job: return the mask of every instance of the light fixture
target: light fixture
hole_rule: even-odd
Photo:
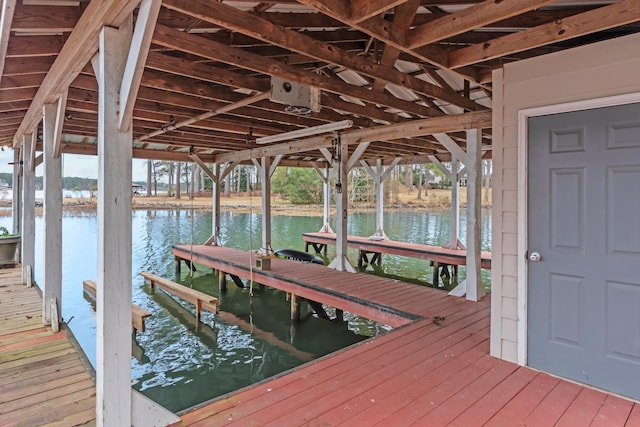
[[[344,120],[341,121],[293,131],[259,138],[255,139],[257,144],[263,144],[288,140],[321,134],[349,128],[353,126],[353,120]]]

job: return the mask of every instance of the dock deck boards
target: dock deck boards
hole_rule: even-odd
[[[65,332],[54,333],[42,325],[42,300],[37,288],[27,288],[21,284],[21,271],[17,269],[2,269],[0,273],[0,425],[4,427],[13,426],[37,426],[41,425],[62,426],[75,426],[95,423],[95,384]]]
[[[222,397],[182,414],[179,426],[247,426],[353,425],[364,426],[412,425],[449,426],[561,425],[634,426],[640,418],[640,405],[628,400],[567,381],[489,356],[490,298],[475,303],[448,296],[442,291],[370,276],[334,271],[318,266],[287,260],[272,260],[272,270],[265,272],[254,271],[254,278],[259,284],[265,278],[282,287],[287,278],[301,288],[314,285],[318,293],[337,294],[355,304],[370,298],[391,309],[423,317],[385,334],[316,360],[284,374]],[[188,247],[174,247],[174,254],[225,271],[232,269],[243,277],[248,269],[249,253],[226,248],[194,246],[192,256]],[[433,316],[445,317],[443,321],[434,321]]]
[[[364,237],[350,235],[347,237],[348,247],[369,253],[381,253],[428,260],[451,265],[466,265],[466,250],[447,249],[442,247],[390,240],[374,240]],[[303,241],[307,244],[336,245],[336,234],[323,232],[307,232],[302,234]],[[483,251],[481,254],[481,267],[485,269],[491,269],[491,253]]]
[[[329,269],[324,266],[312,264],[303,264],[297,261],[272,258],[270,270],[250,269],[250,263],[255,263],[255,256],[248,252],[219,246],[191,245],[179,245],[173,247],[173,253],[176,257],[188,260],[247,279],[253,276],[255,282],[273,287],[288,292],[392,326],[400,326],[422,317],[443,315],[437,304],[426,304],[427,301],[445,298],[445,294],[432,288],[420,287],[386,278],[368,275],[355,274]],[[462,301],[455,299],[450,304],[457,305]]]

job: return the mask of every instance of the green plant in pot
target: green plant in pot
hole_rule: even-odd
[[[18,234],[13,234],[8,231],[7,228],[0,226],[0,265],[14,264],[15,262],[16,249],[19,244],[21,240],[21,236]]]

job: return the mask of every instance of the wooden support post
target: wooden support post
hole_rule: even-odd
[[[450,219],[451,227],[449,243],[445,247],[453,249],[458,249],[459,231],[460,202],[459,200],[459,176],[458,172],[459,166],[458,159],[454,156],[452,156],[451,187],[451,208]]]
[[[335,311],[337,320],[342,321],[340,322],[344,321],[344,311],[340,309],[336,309]]]
[[[97,342],[96,351],[96,421],[98,426],[120,426],[131,425],[131,364],[130,357],[132,349],[130,331],[132,319],[131,310],[132,291],[131,286],[131,247],[132,243],[131,216],[132,126],[122,125],[124,132],[119,131],[118,103],[127,54],[132,35],[132,16],[119,28],[103,27],[100,33],[98,67],[98,190],[98,265],[96,311],[97,315],[96,328]]]
[[[218,273],[219,286],[219,290],[220,294],[225,293],[227,290],[226,274],[223,270],[219,270]]]
[[[481,129],[474,129],[472,130],[467,130],[467,160],[466,164],[467,168],[467,250],[466,273],[466,299],[474,301],[478,301],[484,294],[481,284],[481,183],[482,152],[481,151]]]
[[[220,183],[221,179],[220,174],[220,163],[214,163],[212,172],[215,177],[212,181],[212,198],[213,196],[212,205],[212,238],[210,244],[217,246],[219,245],[221,214],[221,189]]]
[[[34,156],[31,155],[35,141],[31,134],[24,136],[22,149],[23,155],[22,208],[21,243],[22,247],[21,256],[21,260],[23,268],[22,280],[25,285],[29,287],[33,285],[33,279],[32,275],[35,262],[35,172],[33,166]]]
[[[19,234],[21,229],[21,200],[22,194],[21,190],[22,186],[22,168],[21,161],[22,163],[21,152],[23,151],[20,147],[16,147],[14,150],[13,179],[12,189],[13,193],[12,202],[13,230],[13,234]]]
[[[454,249],[464,249],[465,247],[459,239],[458,226],[459,228],[459,179],[465,173],[464,170],[459,170],[459,157],[456,157],[461,153],[466,156],[466,153],[454,142],[444,135],[447,138],[443,138],[442,141],[450,141],[450,144],[444,145],[451,150],[452,155],[451,170],[449,170],[434,156],[429,156],[429,158],[445,175],[450,181],[452,186],[451,191],[451,228],[450,239],[448,243],[444,245],[445,248]]]
[[[44,273],[43,300],[43,323],[47,325],[56,323],[61,319],[52,317],[61,314],[62,294],[62,165],[61,156],[55,156],[56,134],[56,127],[59,103],[45,104],[44,109],[43,133],[44,141],[44,237],[43,264]],[[51,309],[54,301],[59,304],[55,311]]]
[[[177,257],[175,257],[174,260],[174,269],[176,274],[180,274],[181,272],[181,258]]]
[[[396,158],[387,168],[383,168],[381,159],[376,159],[376,170],[374,171],[370,165],[365,161],[361,161],[362,165],[373,178],[375,182],[376,192],[376,230],[374,234],[368,238],[372,240],[383,240],[388,239],[384,231],[384,182],[391,172],[399,162],[401,158]]]
[[[258,253],[265,255],[272,255],[274,251],[271,246],[271,177],[273,174],[283,155],[279,155],[272,161],[271,157],[266,156],[262,158],[261,163],[257,164],[260,170],[262,183],[262,246]]]
[[[22,196],[22,173],[21,154],[24,150],[17,146],[14,150],[13,181],[13,193],[12,204],[13,226],[13,234],[21,234],[22,208],[21,198]],[[16,262],[21,262],[21,244],[17,251]]]
[[[201,314],[201,309],[202,303],[200,300],[196,300],[195,303],[196,315],[196,319],[198,323],[200,322]]]
[[[348,152],[348,145],[344,143],[338,142],[337,148],[339,155],[334,167],[338,172],[338,181],[336,184],[336,210],[337,214],[336,223],[336,258],[327,266],[337,270],[355,272],[354,268],[349,262],[347,256],[347,251],[348,245],[347,241],[348,195],[347,187],[348,183],[348,172],[347,168]]]
[[[291,294],[291,321],[294,322],[298,322],[300,319],[300,299],[297,295],[293,294]]]
[[[329,223],[330,219],[330,211],[331,191],[330,184],[331,170],[328,164],[323,172],[315,163],[312,164],[317,173],[323,181],[323,225],[319,232],[334,233]]]
[[[432,262],[433,267],[432,280],[432,286],[435,288],[439,287],[439,263],[435,261]]]

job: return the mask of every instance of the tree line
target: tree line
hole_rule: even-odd
[[[190,162],[153,161],[147,161],[147,179],[146,196],[158,195],[159,190],[178,199],[184,195],[191,198],[198,194],[212,191],[212,181],[198,166]],[[297,167],[278,167],[273,175],[271,183],[273,193],[294,204],[317,204],[322,203],[323,182],[314,169]],[[395,201],[401,184],[411,192],[415,189],[417,193],[416,198],[426,197],[430,188],[451,186],[444,173],[433,164],[422,164],[397,166],[391,171],[391,176],[385,183],[385,201]],[[250,194],[261,189],[260,175],[256,165],[238,165],[227,175],[221,184],[222,195],[228,197],[232,194]],[[373,179],[364,168],[356,167],[349,174],[348,190],[350,202],[361,202],[370,203],[375,201],[375,185]],[[483,165],[483,185],[486,189],[491,186],[492,160],[484,160]],[[160,190],[158,186],[162,182],[167,182],[166,189]],[[483,198],[488,200],[488,190]],[[335,177],[331,184],[335,185]]]

